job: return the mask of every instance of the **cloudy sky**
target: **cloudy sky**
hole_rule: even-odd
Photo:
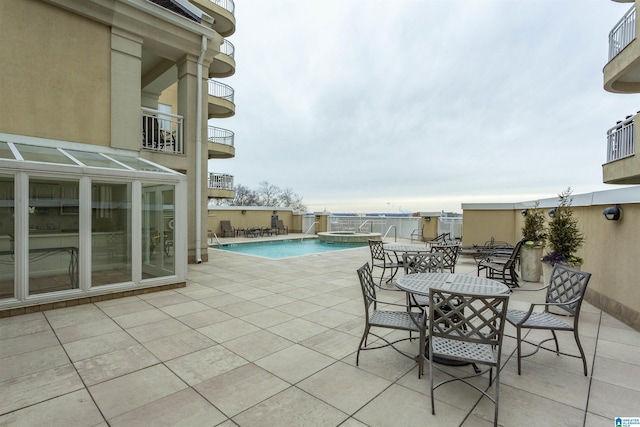
[[[228,119],[210,120],[210,124],[235,131],[236,158],[209,161],[209,171],[233,174],[236,183],[256,190],[262,180],[300,194],[310,211],[354,212],[461,211],[461,203],[514,202],[553,197],[570,185],[576,194],[618,187],[602,184],[602,165],[606,158],[606,131],[625,116],[640,110],[639,95],[621,95],[604,92],[602,70],[607,61],[608,33],[631,5],[600,0],[236,0],[237,32],[229,38],[236,48],[237,74],[222,81],[235,88],[236,116]]]

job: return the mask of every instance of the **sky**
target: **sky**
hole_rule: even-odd
[[[234,175],[234,183],[256,190],[263,180],[301,195],[309,211],[352,212],[462,212],[461,203],[511,203],[553,197],[569,186],[577,194],[621,187],[602,184],[602,165],[606,160],[606,131],[626,116],[640,110],[639,95],[612,94],[604,91],[602,70],[607,61],[609,33],[631,4],[602,0],[236,0],[236,32],[227,39],[235,46],[236,74],[221,80],[235,89],[236,116],[210,120],[208,124],[235,131],[235,159],[209,160],[209,171]]]

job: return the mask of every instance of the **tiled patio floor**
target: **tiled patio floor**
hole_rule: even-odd
[[[359,368],[355,366],[355,354],[363,328],[363,305],[356,269],[370,259],[368,247],[281,260],[270,260],[211,249],[210,262],[189,266],[189,280],[186,288],[8,318],[0,319],[0,426],[8,426],[328,426],[488,426],[493,424],[493,405],[459,382],[445,386],[436,392],[436,416],[430,413],[428,378],[418,379],[416,364],[389,349],[361,353]],[[501,383],[500,425],[508,426],[612,426],[616,416],[640,416],[640,333],[585,303],[581,317],[581,338],[588,356],[589,376],[584,378],[580,360],[543,351],[523,361],[523,376],[517,376],[513,339],[507,337]],[[516,308],[541,295],[533,292],[514,292],[509,305]],[[474,260],[462,258],[455,272],[475,274]],[[575,350],[571,333],[560,336],[561,348]],[[403,299],[402,293],[386,292],[388,296]],[[515,330],[507,325],[508,335]]]

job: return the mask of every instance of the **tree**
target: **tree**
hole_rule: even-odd
[[[281,193],[282,192],[278,186],[271,184],[267,181],[263,181],[259,183],[259,189],[257,190],[257,194],[260,202],[259,206],[279,206],[278,200]]]
[[[240,184],[236,186],[234,199],[219,199],[211,204],[220,205],[248,206],[283,207],[288,207],[298,211],[307,211],[307,206],[303,204],[303,198],[297,194],[290,188],[281,189],[276,185],[271,184],[267,181],[261,181],[258,190],[252,190],[247,187]]]
[[[292,188],[285,188],[281,193],[279,199],[279,206],[286,207],[290,207],[295,210],[300,211],[307,211],[307,206],[302,203],[302,197],[293,192]]]
[[[557,262],[570,264],[583,263],[579,257],[575,256],[575,252],[581,247],[584,241],[584,236],[580,231],[578,227],[578,219],[573,216],[573,212],[571,207],[572,199],[571,197],[572,191],[570,187],[559,194],[559,203],[555,210],[555,214],[548,227],[548,231],[547,240],[551,248],[551,252],[543,257],[543,261],[553,264]]]
[[[233,200],[233,205],[238,206],[259,206],[259,198],[256,192],[243,185],[237,185],[235,189],[235,197]]]
[[[527,210],[523,228],[522,227],[523,238],[528,242],[533,242],[534,246],[542,243],[546,237],[544,226],[545,220],[543,211],[539,207],[539,203],[537,200],[532,208]]]

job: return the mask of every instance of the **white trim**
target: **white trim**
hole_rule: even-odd
[[[640,203],[640,186],[629,186],[622,188],[572,195],[572,207],[618,204]],[[558,197],[550,198],[512,203],[462,203],[462,210],[517,210],[521,209],[532,208],[536,202],[539,202],[539,208],[552,208],[558,205]]]

